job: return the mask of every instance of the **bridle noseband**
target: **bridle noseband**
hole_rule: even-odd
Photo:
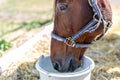
[[[103,27],[103,31],[100,35],[96,40],[97,40],[104,36],[104,35],[108,29],[108,28],[112,26],[112,22],[109,21],[107,22],[104,20],[101,12],[96,2],[98,1],[92,0],[88,0],[90,5],[92,8],[94,13],[93,18],[89,23],[82,28],[82,29],[72,36],[67,38],[64,38],[52,32],[51,37],[52,35],[52,38],[65,43],[68,47],[69,46],[77,48],[85,48],[90,46],[91,44],[92,46],[92,43],[86,44],[82,43],[84,44],[80,43],[76,43],[75,40],[77,39],[83,34],[87,32],[91,33],[98,29],[101,23],[102,23],[104,28]],[[97,19],[96,17],[97,15]]]

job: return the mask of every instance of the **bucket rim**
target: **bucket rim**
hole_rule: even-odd
[[[37,61],[36,65],[36,69],[40,72],[38,73],[42,73],[49,76],[56,77],[72,77],[79,76],[89,73],[94,69],[95,65],[94,61],[90,58],[86,56],[83,57],[88,58],[86,59],[90,60],[91,64],[92,62],[91,66],[90,66],[83,70],[75,72],[69,73],[58,73],[48,72],[39,66],[40,59],[39,61]],[[46,57],[48,57],[47,55]]]

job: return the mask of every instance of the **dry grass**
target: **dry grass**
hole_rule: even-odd
[[[109,37],[107,37],[102,40],[101,40],[97,42],[87,50],[86,55],[91,57],[95,62],[96,66],[94,70],[93,69],[92,80],[120,80],[120,66],[119,68],[120,64],[120,49],[119,44],[120,46],[120,36],[113,34]]]
[[[40,55],[45,54],[43,55],[48,55],[49,53],[50,47],[47,46],[50,46],[50,42],[49,42],[50,40],[48,39],[51,39],[46,36],[44,36],[43,40],[38,42],[37,44],[33,46],[33,49],[27,52],[24,56],[25,57],[23,57],[17,61],[12,64],[9,69],[1,74],[0,79],[1,80],[37,80],[39,79],[39,75],[35,67],[35,64],[38,59],[39,59]]]
[[[96,65],[95,68],[92,73],[92,79],[90,80],[120,80],[120,53],[120,46],[119,48],[120,42],[120,36],[118,35],[112,34],[110,37],[106,37],[103,39],[97,42],[93,45],[86,51],[86,55],[90,57],[94,60]],[[1,80],[37,80],[39,79],[39,75],[36,69],[35,68],[35,64],[38,59],[40,55],[45,54],[43,55],[48,55],[50,50],[48,46],[50,46],[50,40],[48,41],[49,38],[46,36],[44,36],[43,40],[38,43],[37,44],[33,46],[33,50],[30,51],[26,53],[24,57],[18,61],[12,64],[9,69],[1,74]]]

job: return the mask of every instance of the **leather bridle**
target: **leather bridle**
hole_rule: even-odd
[[[105,21],[99,8],[97,4],[97,1],[93,0],[88,0],[90,5],[92,8],[94,13],[93,18],[92,20],[79,31],[77,33],[70,37],[65,38],[58,35],[52,32],[51,37],[52,35],[52,38],[59,41],[64,43],[68,46],[69,46],[77,48],[85,48],[90,46],[91,45],[93,44],[91,43],[87,44],[83,43],[76,43],[75,40],[77,39],[83,34],[87,32],[91,33],[98,29],[101,23],[103,24],[103,31],[100,35],[96,40],[98,40],[102,37],[103,37],[106,32],[108,29],[108,28],[112,26],[112,22],[110,21],[106,22],[108,21]]]

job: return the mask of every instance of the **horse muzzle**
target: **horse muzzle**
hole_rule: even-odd
[[[55,69],[60,72],[71,72],[75,71],[76,68],[80,67],[81,63],[81,61],[76,61],[76,59],[75,58],[71,56],[72,57],[67,57],[66,59],[62,60],[52,60],[53,65],[54,69]]]

